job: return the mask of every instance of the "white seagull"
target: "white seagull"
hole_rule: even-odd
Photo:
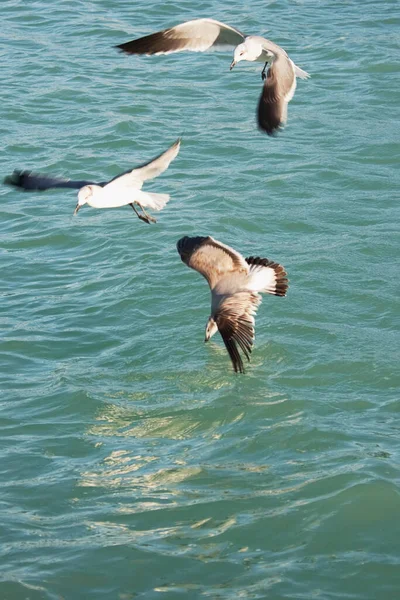
[[[211,237],[191,237],[185,236],[178,241],[177,248],[183,263],[202,274],[206,278],[211,290],[211,314],[206,325],[205,338],[206,342],[219,330],[232,362],[234,371],[244,373],[243,362],[239,352],[239,347],[245,356],[249,361],[255,336],[255,321],[254,316],[261,301],[260,292],[285,297],[288,286],[287,274],[283,266],[265,258],[255,257],[245,258],[235,250]]]
[[[146,213],[145,208],[150,208],[157,211],[163,209],[171,197],[167,194],[162,194],[142,191],[143,182],[157,177],[166,170],[179,151],[180,147],[180,138],[169,149],[150,161],[131,170],[117,176],[108,182],[96,183],[88,181],[78,181],[49,176],[28,171],[16,171],[10,176],[5,178],[4,182],[27,190],[46,190],[52,188],[70,188],[79,189],[78,202],[74,212],[74,216],[86,203],[95,208],[110,208],[130,205],[140,219],[147,223],[156,222],[154,218]],[[140,208],[142,213],[138,212],[136,205]]]
[[[117,48],[129,54],[140,54],[151,55],[168,54],[186,50],[197,52],[202,52],[212,49],[221,49],[234,48],[234,55],[230,70],[240,61],[259,61],[265,63],[261,74],[264,84],[258,107],[257,115],[259,128],[271,136],[287,121],[287,106],[294,94],[296,87],[296,76],[305,79],[310,75],[298,67],[294,63],[288,56],[284,49],[266,38],[258,36],[246,36],[235,28],[213,19],[204,18],[189,21],[161,31],[118,45]],[[267,65],[269,68],[266,74]]]

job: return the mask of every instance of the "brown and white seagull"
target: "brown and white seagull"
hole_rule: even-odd
[[[261,301],[260,292],[285,297],[288,286],[287,274],[283,266],[265,258],[255,257],[245,258],[235,250],[210,237],[191,237],[185,236],[178,241],[177,248],[183,263],[202,274],[207,280],[211,290],[211,314],[206,325],[205,340],[206,342],[219,330],[236,372],[244,373],[243,362],[239,352],[239,347],[249,361],[255,336],[255,321],[254,316]]]
[[[234,48],[234,56],[230,69],[242,60],[264,62],[262,77],[264,84],[258,107],[257,116],[259,128],[269,135],[273,135],[287,121],[287,107],[294,94],[296,87],[296,76],[305,79],[309,77],[308,73],[297,67],[289,57],[284,49],[268,39],[258,36],[246,36],[235,28],[213,19],[204,18],[189,21],[161,31],[118,45],[117,48],[129,54],[139,54],[152,55],[167,54],[185,51],[203,52],[212,49],[223,49]]]

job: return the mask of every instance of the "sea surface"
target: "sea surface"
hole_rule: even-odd
[[[37,0],[1,0],[0,91],[1,179],[17,168],[104,181],[159,154],[182,135],[182,151],[164,174],[144,188],[172,195],[154,226],[139,221],[129,207],[103,211],[84,207],[75,218],[76,191],[24,192],[0,185],[0,331],[0,600],[169,600],[188,599],[397,600],[400,596],[399,202],[400,78],[400,18],[398,1],[227,1]],[[262,256],[284,264],[291,282],[287,298],[264,297],[257,314],[255,347],[245,375],[236,375],[219,335],[204,345],[204,330],[210,311],[210,294],[204,278],[181,263],[175,244],[182,235],[211,235],[246,255]],[[196,17],[211,17],[278,42],[312,78],[298,83],[286,128],[273,139],[258,131],[254,114],[261,89],[260,64],[240,63],[230,72],[231,52],[144,57],[121,55],[114,45]]]

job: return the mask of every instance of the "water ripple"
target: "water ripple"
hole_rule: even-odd
[[[25,4],[3,0],[1,160],[3,177],[17,168],[102,180],[151,158],[182,134],[182,150],[167,172],[146,187],[172,196],[152,228],[138,221],[130,210],[95,211],[86,207],[73,219],[76,193],[72,190],[25,194],[4,186],[0,189],[2,222],[0,303],[0,394],[2,514],[1,599],[57,600],[61,598],[195,598],[358,599],[395,598],[398,593],[399,432],[397,228],[399,107],[397,46],[399,20],[392,0],[382,2],[310,4],[302,1],[220,5],[206,0],[200,13],[195,3],[150,3],[60,1]],[[182,235],[213,235],[248,255],[259,254],[283,263],[291,281],[287,299],[265,297],[258,311],[255,348],[245,377],[235,376],[221,341],[202,342],[211,302],[205,281],[182,264],[174,246]],[[247,31],[264,33],[285,47],[294,61],[313,75],[307,82],[299,81],[285,132],[271,140],[256,130],[255,112],[261,85],[258,66],[241,64],[230,74],[228,54],[146,57],[120,56],[112,46],[175,22],[209,15]]]

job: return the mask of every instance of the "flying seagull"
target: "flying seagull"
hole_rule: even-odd
[[[239,347],[249,361],[255,335],[255,321],[254,316],[261,301],[260,292],[285,297],[288,286],[287,274],[283,266],[265,258],[255,257],[246,258],[230,247],[210,237],[191,237],[185,236],[178,241],[177,249],[183,262],[189,267],[199,272],[206,278],[211,290],[211,314],[206,325],[205,336],[206,342],[219,330],[232,362],[234,371],[244,373],[243,362],[239,352]]]
[[[163,194],[141,191],[142,186],[145,181],[157,177],[166,170],[179,151],[180,147],[180,138],[169,149],[150,161],[129,171],[119,175],[107,182],[96,183],[89,181],[79,181],[49,176],[42,174],[15,170],[12,175],[5,178],[4,183],[28,190],[46,190],[52,188],[70,188],[79,189],[78,196],[78,202],[75,209],[74,214],[86,203],[95,208],[109,208],[130,205],[140,219],[147,223],[156,222],[156,220],[146,212],[145,208],[150,208],[157,211],[163,209],[171,197],[167,194]],[[136,206],[141,209],[141,213],[137,210]]]
[[[230,70],[240,61],[257,61],[265,63],[261,74],[264,84],[258,106],[257,116],[259,128],[271,136],[287,121],[287,106],[294,94],[296,87],[296,76],[305,79],[310,75],[298,67],[294,63],[288,56],[284,49],[268,39],[258,36],[246,36],[235,28],[213,19],[204,18],[189,21],[161,31],[118,45],[117,48],[129,54],[140,54],[151,55],[168,54],[183,51],[203,52],[212,49],[221,49],[234,48],[234,55]]]

